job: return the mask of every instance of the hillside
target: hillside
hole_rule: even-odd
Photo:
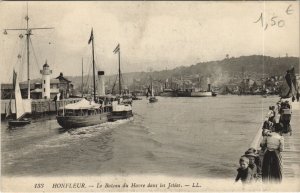
[[[296,73],[299,72],[299,57],[278,57],[276,58],[267,56],[257,55],[253,55],[251,56],[243,56],[235,58],[226,58],[222,60],[218,61],[214,61],[198,63],[190,66],[184,67],[178,67],[174,69],[160,71],[146,72],[140,72],[124,73],[123,78],[124,82],[131,86],[133,79],[139,79],[142,84],[147,84],[150,74],[156,80],[162,82],[168,78],[172,77],[177,78],[195,75],[203,76],[207,77],[211,77],[213,84],[217,85],[221,85],[229,81],[230,78],[236,77],[241,78],[241,76],[246,76],[254,79],[258,78],[276,75],[284,75],[286,70],[294,66]],[[81,77],[68,77],[74,84],[77,89],[81,84]],[[106,76],[106,82],[112,85],[116,78],[116,75],[112,76]],[[85,83],[88,77],[84,77],[84,81]],[[91,83],[91,76],[90,78],[89,78]]]

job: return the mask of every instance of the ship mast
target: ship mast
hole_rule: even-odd
[[[7,31],[26,31],[26,35],[27,53],[27,72],[28,90],[28,99],[30,99],[30,50],[29,48],[30,36],[34,34],[30,33],[34,30],[47,29],[55,29],[51,27],[41,28],[30,28],[29,25],[28,7],[28,3],[27,5],[27,14],[25,18],[26,22],[26,28],[24,29],[4,29],[4,34],[7,35]]]
[[[119,68],[119,73],[118,71],[119,75],[119,94],[121,95],[122,86],[121,85],[121,73],[120,60],[120,47],[118,53]]]
[[[89,44],[91,40],[92,42],[92,50],[93,66],[93,85],[94,95],[93,93],[94,99],[94,103],[96,100],[96,90],[95,75],[95,67],[94,52],[94,38],[93,33],[93,29],[92,27],[91,36],[89,42]]]
[[[30,32],[28,27],[29,27],[28,21],[29,23],[28,9],[28,5],[27,7],[27,16],[25,17],[26,21],[27,32],[26,34],[27,50],[27,76],[28,80],[27,78],[28,84],[28,99],[30,99],[30,80],[29,65],[30,64],[29,59],[30,52],[29,47],[29,42],[31,33],[31,29]]]
[[[82,59],[82,78],[81,87],[82,99],[83,97],[83,57]]]
[[[118,53],[118,60],[119,68],[118,72],[119,84],[119,94],[121,95],[122,86],[121,85],[121,74],[120,59],[120,44],[118,44],[114,50],[113,52],[114,54]]]

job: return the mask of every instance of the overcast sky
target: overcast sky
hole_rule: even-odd
[[[150,67],[154,70],[170,69],[179,66],[188,66],[199,62],[224,59],[226,54],[236,57],[244,55],[262,54],[275,57],[288,55],[299,57],[299,2],[177,2],[100,2],[88,1],[62,2],[55,1],[51,2],[28,2],[30,27],[54,27],[54,30],[36,30],[31,37],[33,46],[31,58],[31,78],[40,77],[39,72],[46,59],[53,72],[52,78],[58,76],[59,72],[63,72],[65,76],[76,75],[81,75],[81,58],[84,57],[84,74],[88,74],[91,58],[91,47],[88,43],[92,26],[94,29],[97,69],[105,70],[107,75],[117,73],[118,64],[117,56],[112,52],[119,42],[121,46],[121,60],[123,72],[149,71]],[[26,28],[26,2],[0,2],[1,56],[1,83],[10,81],[13,67],[22,72],[20,77],[26,81],[26,37],[19,38],[21,32],[9,30],[7,36],[2,33],[4,28]],[[267,28],[263,27],[259,18],[263,12],[263,25],[269,24]]]

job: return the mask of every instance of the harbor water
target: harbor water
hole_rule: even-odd
[[[67,176],[117,174],[121,175],[142,174],[158,174],[174,176],[219,178],[235,178],[239,156],[248,148],[263,120],[268,110],[268,106],[275,104],[279,97],[272,97],[264,98],[260,96],[218,96],[203,98],[169,98],[158,97],[158,103],[150,103],[145,99],[133,102],[134,115],[133,119],[106,123],[100,125],[65,131],[58,125],[54,116],[33,120],[31,124],[24,127],[15,129],[9,128],[7,122],[1,122],[2,176],[50,176],[63,175]]]

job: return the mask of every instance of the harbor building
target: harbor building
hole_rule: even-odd
[[[61,74],[57,77],[56,78],[59,82],[58,86],[60,93],[63,93],[63,97],[65,98],[69,98],[69,97],[72,92],[74,88],[74,87],[70,80],[69,80],[65,77],[64,76],[62,72],[59,73]]]
[[[35,99],[54,99],[55,96],[59,93],[63,93],[63,97],[65,98],[69,98],[70,94],[73,90],[73,85],[71,81],[64,77],[62,72],[58,77],[54,78],[51,78],[52,71],[50,68],[49,63],[48,65],[47,62],[43,65],[42,71],[41,69],[40,72],[43,78],[39,78],[31,80],[30,85],[30,98]],[[1,84],[1,100],[10,99],[10,98],[14,98],[13,86],[10,82],[10,84]],[[28,94],[28,86],[27,81],[25,81],[20,83],[20,87],[22,98],[27,98]]]

